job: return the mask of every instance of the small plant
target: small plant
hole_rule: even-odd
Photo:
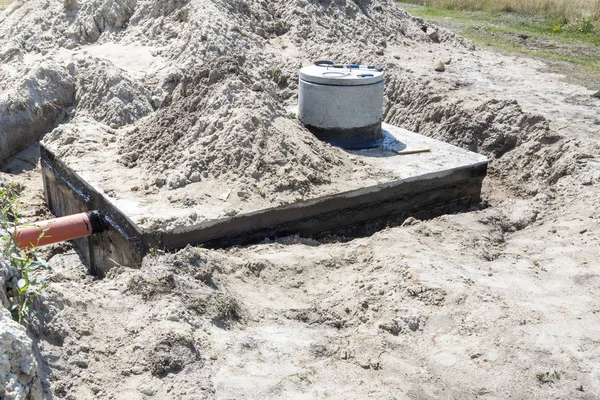
[[[584,34],[588,34],[593,33],[594,29],[594,21],[592,16],[588,16],[584,17],[581,17],[577,23],[577,31]]]
[[[160,255],[166,254],[165,253],[165,251],[161,249],[161,248],[157,246],[158,247],[150,247],[148,250],[148,254],[152,257],[157,257]]]
[[[269,70],[268,69],[267,73],[273,82],[275,82],[279,87],[283,87],[287,86],[288,82],[288,78],[280,69],[276,68],[273,68]]]
[[[548,384],[555,383],[556,380],[560,380],[561,378],[561,374],[555,370],[555,371],[551,372],[537,373],[536,376],[537,379],[540,384]]]
[[[50,270],[50,268],[40,255],[35,248],[20,252],[12,234],[8,234],[0,237],[0,258],[7,260],[10,265],[18,271],[18,279],[16,285],[9,293],[9,299],[11,303],[9,309],[14,319],[21,324],[27,319],[32,311],[34,296],[32,289],[37,286],[43,289],[47,286],[44,282],[36,279],[36,274],[43,270]],[[19,223],[19,215],[17,209],[19,195],[22,190],[21,186],[11,182],[8,186],[0,188],[0,228],[5,231],[15,230]],[[44,236],[45,231],[40,234],[38,240]]]
[[[537,260],[533,260],[533,265],[541,271],[543,272],[547,272],[547,269],[545,267],[541,266],[540,262]]]
[[[18,218],[18,213],[16,209],[18,201],[18,197],[22,190],[21,186],[11,181],[8,186],[4,187],[0,187],[0,221],[3,227],[7,228],[11,222],[15,222]]]
[[[47,287],[47,283],[36,279],[35,276],[40,270],[50,270],[50,268],[40,255],[35,251],[26,251],[25,256],[13,255],[10,258],[11,264],[19,270],[21,278],[17,282],[17,286],[13,291],[14,295],[10,298],[12,303],[9,309],[14,319],[21,324],[26,320],[32,311],[32,307],[34,298],[34,293],[30,290],[34,287],[39,286],[41,290]]]
[[[242,312],[241,307],[238,302],[235,298],[227,294],[216,294],[214,301],[215,313],[214,320],[219,322],[240,321],[242,318]]]

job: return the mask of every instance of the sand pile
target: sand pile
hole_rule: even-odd
[[[48,63],[39,66],[30,71],[23,77],[14,81],[12,88],[0,93],[0,165],[17,152],[25,149],[39,139],[40,135],[66,117],[63,108],[71,105],[73,101],[75,86],[72,77],[64,67],[53,63]]]
[[[337,176],[343,176],[352,170],[346,154],[317,140],[285,111],[283,106],[295,103],[297,83],[296,71],[304,63],[317,57],[384,65],[386,46],[408,46],[423,42],[441,41],[469,45],[465,41],[446,31],[429,36],[436,29],[400,10],[390,1],[341,1],[316,3],[304,1],[164,1],[71,1],[46,3],[41,1],[17,2],[0,17],[0,37],[11,41],[5,52],[18,66],[26,53],[37,53],[41,59],[52,57],[62,61],[75,85],[75,98],[55,108],[64,111],[73,123],[91,119],[115,129],[134,123],[136,128],[116,132],[121,164],[158,176],[157,186],[173,189],[206,179],[225,179],[245,191],[276,200],[281,192],[286,197],[301,198]],[[99,46],[113,44],[124,46],[146,46],[154,56],[165,60],[164,68],[148,72],[140,78],[86,52]],[[62,128],[48,139],[69,146],[78,146],[68,138],[61,142],[60,132],[71,130]],[[76,155],[88,151],[84,142]]]
[[[387,101],[384,112],[386,121],[485,155],[491,159],[489,172],[492,177],[500,179],[504,185],[524,195],[534,195],[542,188],[555,183],[559,177],[572,172],[576,161],[576,146],[565,141],[557,132],[550,129],[549,121],[542,116],[524,112],[516,100],[505,100],[489,99],[479,102],[455,97],[452,92],[448,93],[441,90],[429,81],[395,75],[390,78],[386,88]]]
[[[109,62],[104,60],[79,56],[68,66],[75,78],[76,84],[76,92],[72,117],[85,116],[93,119],[112,128],[117,128],[130,124],[154,111],[150,93],[141,83],[131,78]]]
[[[282,25],[286,27],[286,35],[302,52],[307,59],[331,58],[337,60],[346,60],[366,63],[385,64],[384,57],[388,47],[402,46],[411,47],[423,43],[441,42],[468,48],[472,47],[471,43],[449,31],[426,23],[421,18],[416,18],[399,8],[391,1],[373,1],[369,0],[312,2],[304,0],[296,0],[290,3],[281,2],[277,5],[281,15]]]
[[[248,313],[229,292],[219,274],[231,262],[220,255],[189,247],[177,254],[146,258],[141,269],[116,268],[102,281],[95,280],[86,274],[85,268],[72,269],[67,258],[56,264],[51,278],[53,288],[42,293],[39,302],[40,313],[32,320],[31,329],[40,340],[39,345],[43,353],[58,355],[52,368],[44,371],[47,381],[52,382],[52,390],[58,398],[107,398],[134,399],[150,397],[161,398],[212,398],[214,388],[210,378],[216,356],[211,344],[211,334],[243,325]],[[98,295],[106,290],[117,292],[118,297]]]
[[[342,164],[343,152],[321,142],[300,125],[296,119],[288,117],[274,95],[257,82],[232,58],[222,57],[193,70],[184,76],[170,104],[138,124],[135,130],[122,139],[123,162],[131,168],[140,166],[156,173],[167,173],[168,188],[172,189],[207,178],[221,179],[228,182],[244,179],[244,186],[254,186],[255,190],[270,188],[276,192],[291,191],[303,194],[309,191],[311,186],[330,182],[331,177]],[[173,177],[173,169],[181,170],[179,177]]]

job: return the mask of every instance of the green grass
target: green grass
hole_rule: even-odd
[[[546,45],[546,49],[532,49],[512,41],[508,41],[501,36],[485,36],[480,33],[471,27],[460,33],[465,37],[473,41],[478,44],[502,49],[511,52],[518,52],[532,56],[557,61],[564,61],[584,65],[595,70],[600,71],[600,67],[597,57],[577,54],[563,54],[556,51],[559,47],[555,44],[549,43]],[[596,47],[600,46],[599,37],[583,37],[577,33],[570,35],[562,35],[558,38],[554,35],[553,39],[558,39],[563,42],[570,43],[579,43],[588,44]],[[521,33],[533,34],[537,33],[532,29],[522,29],[518,30],[501,27],[486,27],[490,33],[496,33],[508,35],[517,35]]]
[[[561,374],[556,371],[551,372],[553,373],[549,372],[537,373],[536,376],[537,379],[540,384],[551,384],[556,382],[556,381],[561,379]]]
[[[518,54],[547,61],[551,70],[565,75],[567,81],[596,90],[600,90],[600,33],[594,25],[578,24],[567,24],[557,18],[547,18],[510,12],[473,11],[425,6],[418,6],[401,3],[412,14],[439,25],[446,26],[480,46],[507,54]],[[522,35],[528,36],[527,40],[521,39]]]
[[[488,37],[484,38],[476,34],[466,32],[462,35],[478,44],[488,47],[492,47],[510,53],[519,53],[534,57],[561,62],[567,62],[579,65],[585,69],[590,73],[596,73],[600,74],[600,65],[597,57],[568,54],[562,54],[548,50],[546,51],[526,48],[516,43],[506,41],[500,38]]]
[[[510,12],[465,11],[456,9],[436,8],[428,6],[410,9],[410,13],[427,19],[450,19],[464,23],[478,24],[492,32],[501,33],[525,33],[540,36],[559,41],[589,44],[600,47],[600,32],[596,29],[588,32],[584,21],[577,24],[567,24],[563,21],[556,19],[531,16]]]
[[[596,25],[600,22],[600,0],[404,0],[408,3],[420,5],[440,9],[474,11],[482,11],[490,13],[507,12],[519,13],[523,15],[540,17],[560,21],[562,25],[569,23],[576,25],[581,22],[586,22],[586,28],[590,28]]]

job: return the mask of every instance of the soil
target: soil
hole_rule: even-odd
[[[244,139],[266,131],[273,160],[288,153],[290,170],[306,193],[319,190],[331,174],[343,174],[350,165],[347,154],[315,140],[284,112],[296,97],[295,70],[309,59],[353,57],[387,67],[384,119],[389,122],[487,155],[491,171],[485,181],[482,208],[421,222],[412,218],[367,237],[346,240],[291,237],[251,246],[212,250],[190,247],[173,254],[149,254],[140,270],[116,266],[102,281],[91,276],[75,251],[63,244],[45,249],[53,269],[46,277],[50,285],[39,294],[29,329],[38,363],[39,398],[94,399],[392,398],[401,399],[474,398],[595,399],[600,392],[598,298],[600,226],[600,101],[583,87],[565,83],[540,61],[481,50],[451,33],[407,15],[389,1],[222,2],[218,1],[167,2],[155,1],[122,1],[54,2],[44,8],[34,1],[14,3],[0,18],[0,44],[16,42],[20,55],[0,65],[19,83],[19,66],[48,63],[43,57],[63,60],[77,99],[63,109],[67,119],[45,139],[59,144],[64,154],[77,156],[87,142],[101,150],[103,138],[123,151],[111,160],[134,175],[143,168],[188,177],[183,150],[192,146],[199,171],[215,181],[226,179],[270,189],[284,178],[272,172],[253,179],[252,164],[265,155],[258,145],[244,153]],[[6,163],[2,177],[25,183],[24,207],[30,218],[45,218],[36,147]],[[113,64],[118,84],[103,87],[104,78],[91,82],[80,74],[76,63],[88,51],[91,71],[104,71],[97,65]],[[263,129],[243,126],[259,115],[268,122]],[[130,104],[120,92],[134,93],[138,104],[121,110],[120,104]],[[215,136],[204,145],[191,145],[194,134]],[[281,196],[303,196],[297,185],[283,190]],[[283,119],[288,142],[273,129]],[[230,165],[229,154],[241,163],[223,171],[217,164]],[[17,26],[27,26],[31,34],[19,36]],[[438,61],[445,62],[445,73],[433,70]],[[133,147],[145,150],[133,157]],[[218,77],[222,67],[231,74]],[[3,83],[9,91],[17,83]]]

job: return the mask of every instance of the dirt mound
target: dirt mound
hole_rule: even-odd
[[[30,1],[17,0],[10,9],[0,15],[0,38],[18,38],[26,51],[46,51],[59,47],[72,48],[89,43],[115,41],[137,41],[158,46],[168,45],[166,52],[179,59],[214,57],[225,47],[247,48],[246,44],[287,34],[297,44],[309,44],[314,55],[332,54],[329,44],[335,43],[344,45],[333,50],[339,55],[351,48],[356,52],[384,49],[387,45],[406,40],[470,43],[448,31],[438,28],[410,15],[388,0],[294,1],[270,1],[180,0],[176,1],[158,0],[83,0],[46,3],[42,0]],[[430,36],[432,31],[439,31],[438,35]],[[317,48],[313,44],[321,42]]]
[[[329,58],[343,61],[349,57],[356,57],[355,62],[370,63],[381,62],[388,46],[410,46],[420,42],[430,43],[441,42],[451,43],[463,47],[471,48],[473,44],[451,32],[426,23],[420,18],[414,17],[398,7],[391,1],[356,0],[352,1],[316,1],[297,0],[290,2],[278,2],[278,9],[281,14],[280,22],[274,20],[274,25],[281,27],[274,31],[279,34],[286,33],[293,43],[299,46],[307,59]],[[436,36],[430,34],[438,32]]]
[[[130,78],[126,74],[107,61],[84,56],[78,58],[69,66],[76,81],[75,112],[71,115],[76,116],[84,115],[92,118],[113,128],[118,128],[132,123],[154,111],[150,94],[140,83]]]
[[[150,395],[159,398],[193,398],[201,394],[206,398],[214,390],[210,381],[215,352],[211,347],[211,336],[243,324],[242,316],[245,312],[220,279],[218,272],[231,262],[214,252],[188,248],[177,253],[146,258],[141,269],[116,268],[102,281],[91,279],[83,266],[74,268],[67,254],[57,256],[51,279],[53,288],[42,293],[36,305],[40,311],[31,325],[45,354],[58,355],[41,358],[45,382],[58,397],[140,399]],[[108,288],[119,296],[106,297],[101,294]]]
[[[95,0],[81,1],[69,0],[48,2],[39,1],[17,1],[5,12],[0,15],[0,39],[16,38],[20,40],[22,48],[27,51],[44,52],[57,47],[73,48],[81,44],[96,42],[104,32],[108,36],[116,33],[126,26],[127,22],[133,13],[136,1],[132,0]]]
[[[38,141],[41,135],[51,129],[56,123],[65,118],[62,109],[72,104],[74,100],[75,86],[72,77],[66,69],[56,64],[42,64],[14,83],[13,89],[0,93],[0,165],[17,152],[25,149]]]
[[[555,183],[558,176],[563,176],[570,171],[566,171],[564,163],[557,163],[562,158],[566,164],[572,164],[574,155],[565,156],[565,146],[567,142],[558,133],[551,130],[548,122],[543,116],[525,113],[516,100],[503,100],[491,99],[478,102],[457,98],[447,93],[447,87],[440,87],[430,82],[396,75],[389,78],[386,88],[386,104],[383,118],[388,122],[456,145],[490,157],[490,176],[501,179],[503,183],[523,194],[534,195],[542,186]]]
[[[148,168],[154,172],[183,175],[184,179],[196,181],[209,177],[235,181],[242,180],[260,190],[271,188],[276,191],[293,191],[304,195],[312,186],[329,182],[331,176],[342,163],[342,152],[321,142],[306,130],[279,105],[273,91],[274,87],[265,88],[230,58],[220,58],[192,71],[184,76],[169,106],[164,107],[138,125],[136,130],[122,140],[123,162],[132,167]],[[179,183],[173,183],[174,188],[187,182],[183,180]]]

